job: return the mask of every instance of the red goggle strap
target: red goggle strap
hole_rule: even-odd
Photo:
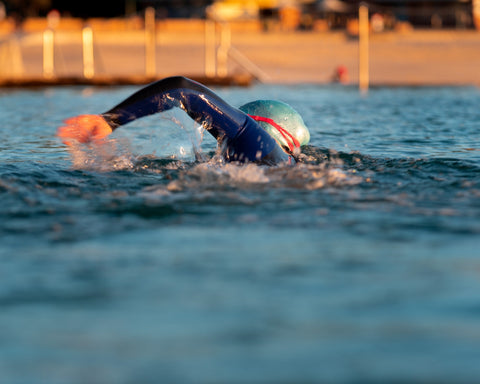
[[[278,130],[278,131],[286,141],[291,152],[293,152],[295,147],[299,148],[300,144],[296,138],[289,132],[283,128],[273,120],[269,118],[260,116],[253,115],[249,115],[250,117],[256,121],[266,122]]]

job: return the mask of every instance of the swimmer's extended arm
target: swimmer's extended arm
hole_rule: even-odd
[[[110,110],[100,115],[92,115],[80,116],[72,119],[86,119],[90,116],[95,116],[93,124],[94,129],[86,129],[93,139],[101,139],[117,128],[139,118],[168,110],[175,107],[181,108],[195,121],[204,125],[207,130],[218,140],[227,139],[227,157],[233,160],[252,161],[274,158],[273,163],[284,160],[289,157],[282,151],[273,138],[245,113],[227,103],[208,88],[198,83],[183,77],[171,77],[153,83],[138,91]],[[78,127],[72,129],[71,125],[79,122],[71,119],[67,126],[59,129],[59,135],[66,143]],[[77,134],[74,138],[80,141],[84,135]]]
[[[239,128],[245,124],[247,115],[230,105],[209,89],[201,84],[184,77],[170,77],[153,83],[135,93],[116,106],[101,115],[113,129],[145,116],[161,112],[177,107],[182,109],[194,120],[199,123],[204,123],[211,134],[218,139],[221,134],[231,138],[235,136]]]

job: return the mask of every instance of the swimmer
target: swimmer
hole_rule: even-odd
[[[100,142],[116,129],[139,118],[178,107],[184,110],[193,120],[202,125],[217,140],[218,144],[225,148],[224,157],[226,161],[249,162],[271,165],[294,162],[300,153],[300,147],[307,144],[310,138],[310,134],[300,115],[285,103],[271,100],[260,100],[247,103],[238,109],[228,104],[208,88],[199,83],[183,77],[169,77],[146,86],[106,112],[96,115],[81,115],[65,120],[65,125],[59,128],[57,134],[65,144],[70,145],[76,141],[81,143]]]

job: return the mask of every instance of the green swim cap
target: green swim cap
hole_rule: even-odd
[[[299,113],[287,104],[279,101],[271,100],[258,100],[246,104],[240,107],[239,109],[253,117],[258,123],[264,129],[281,145],[286,147],[290,147],[287,137],[284,135],[276,128],[271,123],[254,118],[259,117],[273,120],[278,125],[285,130],[297,140],[300,145],[304,145],[308,143],[310,139],[309,131]]]

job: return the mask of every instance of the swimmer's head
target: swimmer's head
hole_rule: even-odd
[[[309,129],[306,127],[300,114],[287,104],[279,101],[271,100],[257,100],[244,105],[238,108],[252,117],[281,145],[291,149],[292,139],[300,145],[306,145],[310,139]],[[274,126],[279,125],[286,133]]]

